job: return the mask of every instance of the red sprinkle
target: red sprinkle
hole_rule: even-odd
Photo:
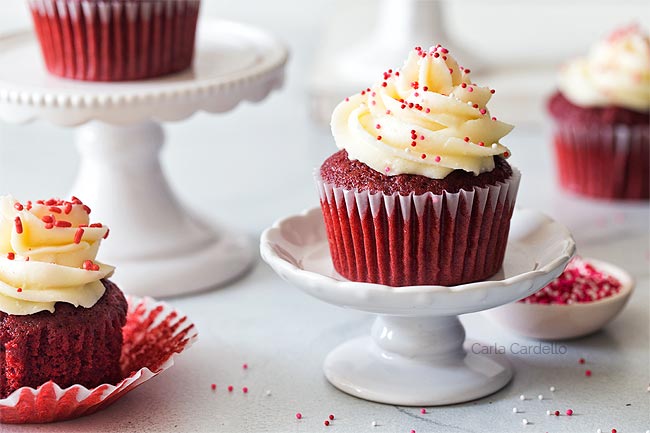
[[[11,252],[7,253],[7,259],[10,260],[14,260],[15,258],[15,254],[14,252]]]
[[[66,202],[64,206],[64,212],[65,214],[69,214],[72,210],[72,203],[68,202]]]
[[[15,227],[17,234],[21,234],[23,233],[23,229],[22,222],[20,218],[21,217],[16,217],[15,220]]]
[[[585,372],[585,376],[590,377],[592,374],[591,370],[586,370]]]
[[[333,414],[330,414],[328,418],[330,419],[328,420],[334,420],[334,418],[335,418]]]
[[[427,412],[425,408],[421,408],[420,413],[422,414],[426,414]]]
[[[215,383],[212,383],[211,386],[211,388],[213,391],[216,390],[217,386]]]
[[[86,205],[83,205],[82,207],[87,214],[90,214],[91,213],[91,209]]]
[[[479,146],[483,147],[485,146],[484,142],[480,141],[478,143]]]
[[[103,237],[103,239],[106,239],[108,237],[110,230],[111,229],[107,229],[106,233]]]
[[[327,420],[325,420],[324,423],[325,426],[329,426],[330,424],[331,423]]]
[[[79,244],[80,243],[84,233],[84,229],[79,227],[75,233],[74,238],[73,240],[75,244]]]
[[[22,292],[22,288],[18,287],[20,288],[17,288],[17,292]]]
[[[566,411],[566,415],[571,416],[573,415],[573,410],[571,409],[567,409]]]
[[[612,296],[620,292],[622,285],[617,279],[600,271],[580,257],[575,257],[560,276],[540,291],[526,298],[522,302],[529,303],[556,304],[588,303]],[[585,364],[584,358],[579,358],[578,363]]]
[[[302,414],[299,412],[295,414],[296,419],[302,419]]]
[[[585,364],[585,359],[583,358],[581,358],[578,360],[579,364]]]
[[[85,270],[92,270],[92,269],[94,265],[92,261],[90,260],[85,260],[82,265],[82,268]]]
[[[67,228],[72,227],[72,223],[67,221],[56,221],[55,226],[61,228]]]
[[[248,364],[246,363],[245,362],[242,366],[243,369],[248,369]]]
[[[492,88],[490,91],[491,94],[494,94],[495,92],[494,88],[493,90]]]
[[[381,129],[381,125],[379,124],[378,124],[374,127],[377,129]]]
[[[232,387],[234,386],[230,385],[227,387],[228,391],[228,392],[232,392],[234,388]]]
[[[440,156],[436,156],[434,160],[436,161],[434,162],[439,162],[441,161],[441,157]]]
[[[377,140],[380,141],[382,140],[382,136],[380,134],[378,137],[377,135]]]
[[[247,387],[243,387],[242,390],[243,393],[248,393],[248,389]]]
[[[426,157],[426,154],[422,154],[421,157],[421,159],[426,159],[427,155]]]
[[[52,206],[47,209],[50,211],[56,213],[62,213],[62,210],[58,207]]]
[[[504,154],[503,154],[505,158],[509,157],[510,156],[509,152],[504,152]]]
[[[94,228],[103,228],[103,224],[99,223],[92,223],[94,224],[90,224],[89,227]],[[80,228],[83,225],[79,225]]]
[[[23,205],[19,203],[15,203],[14,206],[14,208],[18,211],[22,211],[23,209]]]
[[[48,230],[53,228],[54,226],[54,224],[52,223],[46,223],[44,227],[46,228],[44,229],[48,229]]]
[[[557,409],[554,413],[555,416],[560,416],[560,413]]]
[[[617,433],[617,431],[614,427],[611,431],[611,433]]]

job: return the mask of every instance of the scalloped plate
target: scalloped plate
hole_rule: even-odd
[[[521,299],[540,289],[561,273],[575,252],[575,243],[567,228],[543,214],[532,210],[516,209],[513,216],[503,268],[488,280],[456,286],[417,286],[393,287],[377,284],[352,282],[337,274],[332,263],[320,207],[316,207],[295,216],[288,217],[277,222],[263,233],[261,241],[261,253],[264,260],[282,277],[298,286],[310,295],[332,304],[374,313],[407,316],[445,316],[462,314],[484,310]]]

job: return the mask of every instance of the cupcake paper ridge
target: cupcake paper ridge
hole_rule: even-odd
[[[492,117],[486,105],[495,91],[473,84],[469,76],[470,70],[459,65],[446,48],[438,45],[427,50],[416,47],[409,55],[403,67],[395,71],[390,69],[384,73],[383,80],[340,103],[333,112],[331,127],[338,148],[346,150],[350,158],[361,161],[373,169],[389,176],[404,174],[420,175],[440,180],[458,168],[476,175],[494,169],[494,156],[509,157],[509,150],[498,141],[514,127]]]

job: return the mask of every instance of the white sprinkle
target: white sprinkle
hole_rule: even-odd
[[[650,386],[647,387],[647,392],[650,392]]]
[[[378,425],[376,421],[372,421],[371,425],[374,427],[376,427]]]
[[[602,433],[602,429],[598,428],[596,431],[596,433]]]
[[[549,409],[548,411],[547,409],[546,414],[548,416],[552,415],[552,413]]]
[[[538,396],[538,400],[540,400],[540,401],[544,399],[543,395],[541,394],[539,395]]]
[[[518,409],[515,407],[513,407],[512,412],[516,414],[517,412],[518,414]]]
[[[271,390],[266,390],[266,396],[270,396],[271,394]]]
[[[529,423],[529,421],[528,420],[524,418],[522,421],[523,426],[524,425],[528,425]]]
[[[523,394],[519,396],[519,399],[522,401],[524,401],[526,398]]]
[[[555,392],[556,388],[553,386],[552,385],[549,389],[550,392]]]
[[[494,143],[490,146],[494,149],[498,148],[497,147],[497,143]]]

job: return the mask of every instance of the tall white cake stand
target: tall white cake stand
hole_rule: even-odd
[[[354,339],[339,346],[326,357],[324,371],[327,378],[334,386],[347,393],[366,400],[405,406],[429,406],[459,403],[479,398],[495,392],[507,384],[512,376],[512,368],[504,355],[482,355],[481,343],[465,340],[465,331],[457,315],[480,311],[513,302],[537,291],[559,275],[575,252],[575,242],[565,227],[540,213],[527,210],[517,210],[514,215],[503,269],[489,280],[454,287],[432,286],[390,287],[384,285],[352,282],[343,278],[334,271],[320,208],[314,208],[299,215],[285,218],[263,233],[261,241],[262,258],[282,277],[316,298],[335,305],[377,314],[370,336]]]
[[[242,101],[260,101],[282,85],[288,53],[284,45],[265,32],[233,22],[206,20],[199,23],[195,61],[192,69],[182,73],[152,80],[118,83],[93,83],[58,79],[47,74],[33,32],[28,31],[0,37],[0,121],[19,123],[40,119],[62,126],[79,126],[76,137],[82,163],[72,193],[91,206],[94,218],[111,226],[111,240],[102,247],[100,259],[118,266],[114,278],[125,290],[136,295],[165,296],[179,295],[212,287],[233,279],[249,267],[254,256],[252,247],[246,237],[206,224],[182,206],[171,190],[160,165],[159,154],[164,141],[162,122],[182,120],[201,110],[213,113],[226,113]]]

